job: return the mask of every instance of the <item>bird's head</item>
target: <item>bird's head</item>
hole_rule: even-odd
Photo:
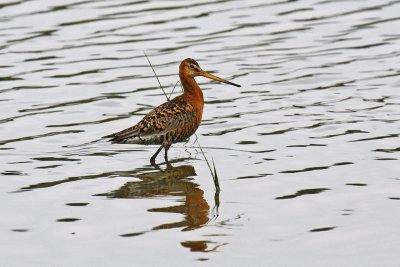
[[[237,87],[241,87],[240,85],[233,83],[213,75],[201,69],[201,68],[197,62],[194,59],[188,58],[184,60],[183,60],[180,65],[179,70],[181,76],[187,76],[192,77],[201,76],[220,82],[232,85]]]

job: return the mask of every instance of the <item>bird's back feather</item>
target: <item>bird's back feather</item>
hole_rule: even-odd
[[[112,143],[146,144],[146,145],[155,144],[162,144],[165,142],[173,143],[183,141],[192,135],[198,128],[200,121],[197,117],[194,107],[181,95],[155,108],[146,115],[140,122],[133,126],[116,133],[105,136],[103,138],[109,138]]]

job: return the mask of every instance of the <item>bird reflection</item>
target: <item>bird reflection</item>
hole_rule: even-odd
[[[190,251],[195,252],[213,252],[217,250],[220,247],[227,244],[228,243],[216,244],[215,242],[211,242],[206,240],[201,240],[199,241],[189,241],[181,242],[181,244],[182,246],[190,249]],[[208,247],[209,243],[211,246],[211,248]]]
[[[134,175],[141,181],[128,182],[117,190],[109,194],[108,197],[121,198],[147,198],[163,196],[182,196],[182,204],[173,206],[149,209],[148,211],[155,212],[180,213],[184,215],[184,219],[178,222],[162,224],[153,228],[153,230],[176,228],[180,228],[184,231],[192,230],[200,227],[209,221],[208,215],[210,208],[204,197],[204,191],[199,188],[198,184],[194,183],[192,176],[197,176],[194,167],[189,165],[174,167],[170,167],[164,170],[160,169],[156,171]]]

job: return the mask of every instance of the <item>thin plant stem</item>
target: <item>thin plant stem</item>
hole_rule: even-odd
[[[151,68],[152,69],[155,76],[164,94],[167,99],[167,101],[170,101],[170,99],[167,95],[158,77],[158,76],[155,71],[148,57],[144,51],[143,52]]]
[[[179,82],[180,85],[180,81],[177,81],[172,90],[169,96],[170,99],[175,89]]]
[[[216,169],[214,159],[213,161],[213,165],[214,169],[212,169],[210,164],[198,140],[198,137],[196,133],[194,133],[194,134],[196,138],[195,142],[197,142],[199,148],[206,162],[212,176],[214,182],[216,193],[216,197],[215,197],[217,209],[218,211],[219,201],[219,195],[220,189],[218,177]],[[182,84],[179,81],[176,83],[179,83],[181,87],[182,92],[183,90]],[[217,203],[217,198],[218,200],[218,206]]]

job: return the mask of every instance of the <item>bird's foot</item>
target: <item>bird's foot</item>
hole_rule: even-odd
[[[172,169],[173,167],[169,161],[167,161],[166,164],[167,169]]]

